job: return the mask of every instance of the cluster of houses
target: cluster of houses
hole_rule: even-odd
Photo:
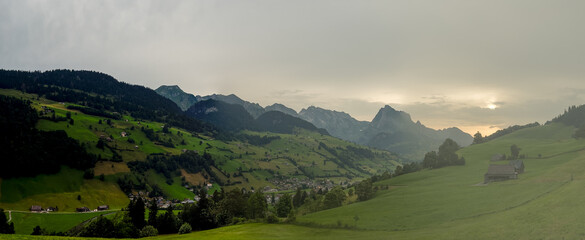
[[[517,179],[519,174],[523,173],[525,169],[524,162],[521,160],[512,160],[505,164],[490,164],[487,172],[484,176],[484,183]],[[498,161],[502,161],[506,159],[499,154],[497,154],[492,157],[491,161],[495,162]]]
[[[306,188],[310,188],[318,190],[321,189],[326,190],[330,190],[334,187],[337,186],[334,182],[328,179],[326,180],[314,180],[306,179],[291,178],[287,179],[273,179],[269,181],[277,187],[274,189],[267,187],[264,190],[265,193],[272,192],[282,191],[295,190],[300,187],[304,189]],[[347,187],[348,183],[341,183],[337,185]]]
[[[159,209],[166,209],[170,207],[173,207],[179,204],[191,204],[196,202],[200,200],[200,197],[196,195],[193,199],[184,199],[183,201],[177,200],[168,200],[161,196],[149,198],[148,196],[149,192],[145,192],[141,191],[133,195],[132,193],[128,195],[129,199],[133,201],[138,198],[141,198],[144,203],[148,206],[152,205],[152,201],[154,201]],[[207,197],[212,197],[209,195],[207,195]]]
[[[41,213],[45,213],[54,212],[59,210],[57,206],[53,207],[42,208],[42,206],[38,205],[32,205],[30,209],[31,212]],[[99,206],[95,209],[93,211],[94,212],[100,211],[104,211],[109,209],[109,206],[107,205],[103,205]],[[92,212],[88,207],[79,207],[81,208],[76,208],[76,212]]]

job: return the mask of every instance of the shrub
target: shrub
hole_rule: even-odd
[[[158,230],[152,226],[150,225],[148,225],[146,226],[140,230],[140,234],[139,232],[140,237],[144,237],[157,236],[158,234]]]
[[[278,217],[274,214],[272,213],[268,213],[266,218],[266,222],[269,223],[278,223],[279,221]]]
[[[192,227],[188,223],[184,223],[179,229],[179,234],[183,234],[190,233],[192,231]]]

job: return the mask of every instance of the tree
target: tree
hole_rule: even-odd
[[[290,194],[286,193],[280,198],[277,204],[276,210],[277,212],[277,216],[280,217],[287,217],[291,210],[293,205],[292,206],[292,202]]]
[[[480,132],[478,131],[474,136],[473,144],[479,144],[484,142],[485,141],[484,138]]]
[[[366,179],[358,184],[356,187],[356,192],[359,201],[363,201],[371,199],[373,197],[374,193],[371,180],[370,179]]]
[[[157,223],[158,207],[156,202],[157,201],[153,199],[149,207],[148,224],[149,225],[156,228],[157,227]],[[157,233],[158,235],[158,232]]]
[[[440,167],[452,165],[457,161],[458,157],[456,153],[460,148],[460,146],[453,140],[449,138],[447,138],[444,142],[439,148],[438,155],[438,167]]]
[[[190,233],[192,230],[191,224],[190,226],[189,223],[184,223],[184,225],[183,223],[179,229],[179,232],[177,233],[182,234]]]
[[[178,224],[180,220],[177,217],[172,211],[173,207],[168,207],[166,213],[158,217],[157,222],[158,225],[157,228],[160,234],[166,234],[177,233],[178,231]]]
[[[577,129],[574,134],[573,137],[578,138],[585,138],[585,125],[583,125]]]
[[[220,219],[224,222],[220,222],[221,225],[227,223],[227,220],[230,220],[235,217],[239,217],[241,218],[246,216],[247,206],[247,200],[241,190],[233,189],[226,193],[225,192],[225,197],[218,203],[216,211],[219,219]]]
[[[437,168],[438,166],[438,156],[436,152],[435,151],[431,151],[431,152],[426,153],[423,162],[423,168]]]
[[[128,207],[129,213],[128,212],[130,219],[131,217],[131,222],[137,229],[141,229],[146,225],[144,217],[145,213],[145,205],[142,199],[143,198],[138,197],[137,199],[129,203]]]
[[[303,203],[303,192],[301,188],[299,187],[296,192],[292,200],[293,206],[296,208],[300,207]]]
[[[158,230],[154,227],[151,225],[147,225],[142,229],[140,230],[139,235],[141,237],[146,237],[157,236],[158,234]]]
[[[347,197],[345,193],[341,188],[340,186],[335,186],[332,190],[328,192],[325,196],[324,202],[323,202],[325,209],[328,209],[338,207],[342,205],[343,201],[345,201],[346,197]]]
[[[257,191],[252,194],[248,200],[248,203],[249,215],[251,219],[262,218],[264,217],[264,214],[267,208],[267,204],[265,199],[261,191]]]
[[[112,221],[109,219],[102,216],[99,216],[96,220],[92,221],[88,226],[83,229],[79,235],[82,237],[93,237],[112,238],[116,237],[116,233],[117,231]]]
[[[33,233],[32,231],[31,235],[42,235],[42,231],[41,227],[37,225],[37,226],[33,228]]]
[[[510,149],[511,149],[511,159],[518,159],[521,148],[520,148],[515,144],[513,144]]]
[[[5,216],[4,209],[0,208],[0,234],[14,234],[14,225],[11,221],[10,225],[7,221],[6,214]]]
[[[96,146],[99,150],[100,149],[104,150],[105,143],[104,142],[101,138],[100,138],[97,143]]]

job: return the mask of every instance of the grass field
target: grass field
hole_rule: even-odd
[[[523,130],[488,143],[473,146],[463,149],[458,153],[467,159],[466,166],[450,167],[431,171],[427,170],[376,183],[376,185],[388,185],[396,187],[386,191],[380,191],[374,199],[304,216],[298,218],[300,222],[336,225],[338,221],[343,225],[355,226],[360,229],[389,232],[390,236],[426,239],[431,237],[441,239],[467,239],[473,236],[474,239],[532,239],[546,236],[570,239],[583,238],[585,229],[576,228],[576,223],[585,221],[585,216],[580,215],[585,209],[579,202],[585,197],[585,192],[577,190],[585,187],[585,151],[577,151],[585,147],[585,141],[570,138],[573,129],[558,124]],[[483,175],[487,170],[491,156],[496,153],[509,153],[510,144],[517,144],[525,155],[526,172],[517,180],[495,183],[484,186],[474,186],[483,181]],[[354,216],[358,216],[358,221],[354,221]]]
[[[187,189],[181,185],[181,177],[179,176],[174,177],[172,185],[167,184],[165,177],[157,173],[153,170],[149,170],[146,174],[147,176],[147,180],[151,183],[158,185],[162,190],[165,195],[170,199],[176,199],[180,200],[189,199],[194,199],[195,194]]]
[[[68,212],[72,212],[78,207],[86,206],[92,209],[100,205],[108,204],[113,209],[119,209],[126,206],[129,201],[127,197],[115,183],[108,182],[104,182],[97,180],[83,180],[81,171],[63,167],[60,173],[53,175],[42,175],[32,178],[18,178],[3,180],[2,185],[2,200],[0,200],[0,208],[25,211],[29,209],[33,205],[40,205],[44,208],[49,207],[59,207],[60,211]],[[77,196],[81,196],[81,201],[77,200]]]
[[[271,224],[258,223],[238,225],[183,235],[173,235],[159,236],[154,239],[434,239],[585,239],[585,229],[582,225],[585,220],[585,205],[581,203],[585,196],[585,141],[572,138],[573,128],[558,124],[553,124],[539,127],[524,129],[489,142],[464,148],[457,153],[466,158],[466,165],[426,170],[374,183],[378,186],[390,186],[390,190],[380,190],[372,200],[296,217],[301,225]],[[498,153],[509,154],[512,143],[518,145],[525,156],[526,171],[516,180],[486,184],[481,184],[492,155]],[[247,178],[257,178],[252,174],[246,174]]]
[[[103,212],[75,213],[61,213],[57,212],[51,213],[34,213],[12,212],[13,221],[15,226],[15,230],[16,234],[22,234],[26,235],[32,233],[34,227],[39,226],[48,230],[49,231],[64,232],[87,220],[100,215],[108,213],[108,211]]]

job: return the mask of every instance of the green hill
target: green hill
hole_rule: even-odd
[[[457,152],[466,159],[466,165],[412,173],[375,183],[378,187],[389,186],[389,190],[379,190],[374,199],[297,217],[298,225],[244,224],[195,233],[172,239],[194,238],[217,239],[233,238],[244,239],[433,239],[581,239],[585,234],[582,224],[585,220],[582,200],[585,194],[582,190],[585,186],[585,141],[572,138],[575,127],[555,123],[519,130],[486,143],[473,145]],[[489,165],[492,154],[509,153],[511,144],[519,145],[527,171],[519,175],[519,179],[483,184],[483,176]]]
[[[34,110],[54,112],[57,119],[61,118],[70,120],[57,121],[41,117],[35,127],[42,131],[53,131],[62,130],[70,137],[77,140],[90,153],[96,155],[99,160],[93,169],[96,179],[104,175],[104,184],[124,183],[113,196],[118,196],[112,202],[121,202],[120,207],[127,203],[127,197],[120,191],[152,191],[155,184],[168,199],[192,198],[194,195],[183,186],[197,187],[206,182],[216,182],[228,189],[235,188],[260,189],[265,187],[279,188],[272,180],[294,178],[301,179],[330,179],[338,183],[357,181],[374,174],[392,169],[400,163],[396,156],[384,151],[373,150],[316,132],[300,129],[293,129],[294,134],[280,134],[263,132],[243,131],[226,140],[220,140],[206,134],[191,133],[183,129],[168,126],[163,123],[136,119],[126,115],[121,115],[120,120],[91,115],[69,108],[72,104],[65,102],[57,102],[32,94],[26,94],[16,90],[0,90],[0,94],[29,100]],[[82,182],[83,171],[75,170],[75,174],[64,174],[48,175],[46,179],[55,179],[50,181],[38,180],[34,178],[18,178],[4,179],[0,188],[3,196],[0,200],[0,207],[27,211],[32,202],[24,199],[46,193],[57,194],[61,192],[67,194],[79,191],[80,185],[59,184],[59,181],[72,182]],[[145,176],[128,168],[130,162],[144,161],[151,154],[173,155],[177,156],[186,151],[209,154],[212,167],[201,172],[184,172],[180,167],[160,172],[151,171]],[[201,174],[202,178],[196,182],[187,182],[182,179],[190,174]],[[70,205],[69,210],[79,206]],[[42,200],[39,204],[46,205]]]

